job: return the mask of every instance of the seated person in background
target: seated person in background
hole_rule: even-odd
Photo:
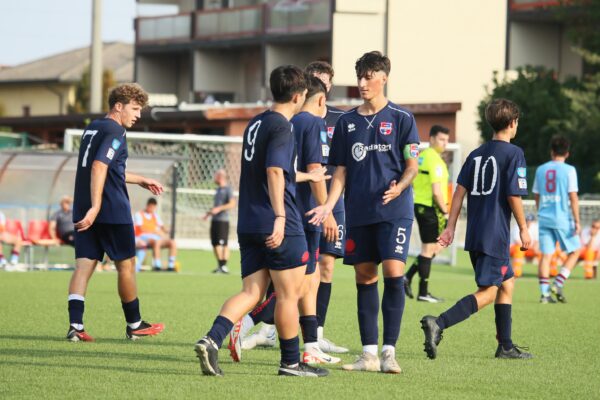
[[[72,200],[70,196],[63,196],[60,202],[60,209],[51,215],[49,222],[49,233],[51,238],[56,244],[60,244],[61,241],[70,246],[74,246],[74,238],[75,230],[73,221]]]
[[[589,279],[594,278],[594,270],[600,260],[600,218],[594,220],[590,226],[583,229],[580,235],[582,250],[579,258],[583,260],[584,274],[584,278]]]
[[[6,219],[4,214],[0,210],[0,268],[5,268],[7,261],[3,253],[3,245],[5,244],[13,246],[9,262],[13,266],[17,264],[20,252],[22,245],[22,241],[21,237],[12,234],[6,231]]]
[[[167,271],[175,271],[176,255],[177,252],[175,240],[170,239],[160,217],[156,212],[157,202],[155,198],[149,198],[145,209],[136,213],[134,217],[134,223],[136,231],[136,240],[145,242],[148,248],[152,248],[153,254],[153,270],[158,271],[162,270],[162,265],[160,255],[160,248],[169,248],[168,268]],[[141,264],[141,260],[137,262]]]
[[[512,260],[513,269],[516,277],[522,276],[522,267],[526,258],[531,261],[540,257],[539,245],[538,236],[539,238],[538,224],[535,220],[535,216],[532,214],[526,214],[526,221],[529,234],[531,238],[531,244],[528,250],[525,251],[521,250],[522,243],[521,242],[518,227],[515,225],[511,226],[511,237],[510,256]]]

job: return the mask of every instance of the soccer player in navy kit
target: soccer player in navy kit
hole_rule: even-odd
[[[319,248],[320,256],[319,260],[320,280],[317,297],[318,343],[320,349],[326,353],[347,353],[349,349],[337,345],[330,340],[324,337],[324,328],[331,295],[334,265],[337,258],[341,258],[344,254],[343,250],[345,245],[345,218],[343,196],[341,195],[332,212],[338,227],[338,240],[329,242],[325,236],[321,236]],[[327,105],[324,117],[326,130],[326,134],[320,136],[323,159],[323,164],[327,164],[336,123],[339,118],[344,112],[343,110]],[[318,78],[324,83],[328,94],[331,90],[334,71],[329,63],[322,61],[313,61],[305,68],[305,72]],[[330,165],[327,168],[327,175],[332,175],[336,168]],[[331,183],[327,182],[328,191]]]
[[[389,373],[400,373],[401,369],[395,358],[395,345],[399,336],[404,304],[403,272],[406,260],[413,219],[413,198],[411,183],[418,171],[418,149],[419,139],[415,120],[412,114],[387,100],[384,94],[384,89],[391,67],[389,59],[377,51],[364,54],[356,63],[355,67],[359,89],[364,103],[340,117],[335,128],[329,160],[329,164],[336,166],[326,204],[309,211],[312,216],[311,223],[320,224],[332,211],[344,188],[347,231],[344,264],[354,265],[357,290],[358,317],[363,353],[355,363],[343,366],[344,370],[378,371]],[[382,261],[385,286],[382,302],[384,330],[381,362],[378,356],[378,316],[379,312],[378,271],[377,265]]]
[[[294,66],[281,66],[272,71],[270,78],[270,86],[274,102],[272,108],[258,115],[251,120],[244,134],[239,195],[238,236],[240,247],[243,289],[224,303],[209,332],[196,343],[195,347],[203,375],[224,375],[218,364],[218,350],[234,325],[262,299],[271,279],[277,293],[275,316],[281,351],[280,375],[295,376],[326,376],[328,371],[310,366],[300,361],[298,332],[299,322],[298,303],[300,299],[307,263],[309,257],[301,217],[296,204],[295,195],[296,189],[295,180],[296,146],[290,118],[299,111],[304,102],[306,94],[306,81],[303,71]]]
[[[495,99],[486,107],[485,118],[495,132],[492,139],[475,150],[468,156],[458,177],[447,226],[438,239],[443,247],[452,243],[457,222],[465,195],[468,195],[465,250],[469,251],[478,290],[473,294],[464,297],[438,317],[426,316],[420,320],[425,337],[424,350],[430,359],[435,359],[443,330],[455,325],[489,304],[494,303],[496,329],[498,344],[495,357],[509,359],[525,359],[533,356],[514,344],[511,337],[512,300],[515,278],[509,258],[510,232],[509,224],[512,212],[519,227],[522,246],[525,251],[531,242],[526,223],[521,197],[527,195],[526,164],[523,151],[509,142],[517,133],[519,110],[515,103],[504,99]]]
[[[127,155],[126,128],[130,128],[140,116],[141,109],[147,104],[148,96],[138,84],[123,84],[111,90],[108,100],[110,110],[105,118],[96,120],[86,127],[81,140],[75,184],[73,218],[75,225],[75,246],[76,268],[72,276],[69,287],[68,306],[70,323],[67,339],[71,341],[94,341],[83,328],[84,298],[89,280],[94,272],[97,262],[102,260],[105,253],[114,261],[118,272],[118,289],[127,324],[126,337],[133,340],[160,333],[164,328],[164,324],[151,324],[143,321],[140,314],[135,277],[135,234],[126,183],[137,184],[156,195],[162,194],[163,186],[156,181],[126,172]]]

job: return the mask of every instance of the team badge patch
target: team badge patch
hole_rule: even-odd
[[[392,123],[388,122],[382,122],[381,121],[379,130],[382,135],[386,136],[391,134],[392,132]]]
[[[108,159],[112,160],[115,154],[115,152],[113,148],[109,148],[107,153],[106,156]]]
[[[334,134],[335,127],[327,127],[327,135],[329,139],[333,139],[332,138]]]
[[[521,178],[525,178],[526,176],[526,168],[522,167],[518,167],[520,168],[517,168],[517,175]]]
[[[118,150],[121,144],[121,143],[118,139],[114,138],[116,139],[113,139],[112,143],[112,147],[114,150]]]
[[[523,178],[519,178],[518,181],[518,185],[520,189],[527,189],[527,180]]]
[[[327,143],[327,133],[324,131],[320,131],[320,138],[322,143]]]
[[[410,154],[411,158],[417,158],[419,155],[419,151],[418,144],[414,143],[413,143],[411,144],[410,145]]]

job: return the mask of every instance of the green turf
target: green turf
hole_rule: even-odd
[[[398,376],[370,373],[350,373],[333,366],[330,377],[319,380],[277,377],[278,349],[244,351],[242,364],[232,364],[225,349],[220,355],[225,378],[201,377],[192,345],[210,326],[222,302],[240,287],[238,255],[234,253],[231,263],[233,273],[229,276],[215,276],[210,273],[214,264],[210,252],[181,252],[182,274],[141,273],[138,278],[143,317],[149,320],[164,322],[167,328],[161,336],[130,343],[124,339],[124,321],[116,290],[116,273],[97,273],[91,281],[86,300],[86,328],[98,341],[94,343],[69,343],[64,340],[67,327],[66,298],[70,272],[0,273],[0,397],[89,398],[233,398],[237,399],[272,398],[421,398],[489,399],[494,398],[598,398],[600,394],[598,353],[600,349],[600,306],[598,281],[584,281],[579,270],[567,284],[568,305],[540,305],[533,268],[528,266],[526,276],[518,281],[513,316],[513,336],[516,343],[529,346],[536,358],[529,361],[495,360],[493,356],[496,347],[493,309],[489,308],[445,332],[437,361],[427,360],[422,350],[422,333],[418,321],[425,313],[437,314],[474,289],[472,272],[463,253],[459,268],[435,265],[431,281],[432,292],[447,299],[445,304],[433,305],[407,300],[397,354],[404,373]],[[343,362],[352,361],[360,348],[356,314],[355,291],[352,269],[340,265],[336,271],[326,336],[351,348],[351,354],[343,356]]]

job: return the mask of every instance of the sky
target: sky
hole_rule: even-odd
[[[92,0],[0,0],[0,65],[16,65],[73,49],[91,45],[91,20]],[[177,12],[174,6],[138,5],[135,0],[102,0],[103,7],[102,24],[102,41],[115,41],[134,42],[133,22],[136,15],[158,15]]]

